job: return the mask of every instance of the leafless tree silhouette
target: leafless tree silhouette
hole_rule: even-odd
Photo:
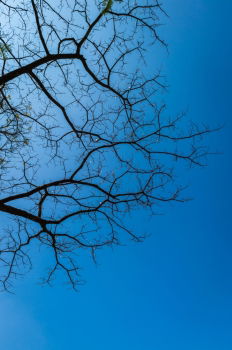
[[[164,12],[157,0],[124,0],[120,1],[80,0],[0,0],[1,25],[0,38],[0,60],[1,66],[0,89],[0,174],[1,192],[0,207],[2,223],[0,240],[1,281],[4,289],[9,289],[13,279],[31,266],[32,241],[50,249],[52,257],[49,261],[50,269],[45,281],[50,282],[58,270],[63,271],[74,288],[78,283],[78,260],[75,255],[80,249],[90,251],[94,258],[96,249],[103,246],[118,244],[123,232],[135,240],[141,240],[144,235],[128,227],[126,216],[132,209],[140,208],[154,210],[158,203],[183,200],[180,195],[181,187],[175,181],[175,167],[182,161],[192,165],[201,165],[206,150],[196,141],[209,129],[199,129],[194,125],[183,124],[182,116],[171,118],[166,115],[165,106],[158,102],[165,86],[162,78],[154,66],[151,56],[155,45],[165,47],[165,42],[161,39],[157,30]]]

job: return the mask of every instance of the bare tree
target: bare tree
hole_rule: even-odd
[[[79,281],[78,272],[78,260],[74,255],[81,250],[89,250],[94,259],[96,249],[108,245],[118,244],[124,232],[135,240],[141,240],[144,235],[129,228],[126,216],[130,211],[140,208],[153,211],[159,203],[184,200],[180,197],[181,188],[175,180],[175,167],[182,161],[190,165],[202,165],[201,161],[206,149],[197,146],[197,141],[208,129],[200,130],[194,125],[183,124],[181,115],[174,118],[167,117],[164,104],[160,103],[165,86],[162,78],[154,65],[154,45],[166,47],[157,30],[161,19],[165,14],[158,0],[125,0],[121,1],[79,0],[0,0],[0,10],[2,21],[0,36],[1,73],[0,82],[0,143],[1,191],[0,208],[2,220],[0,250],[1,268],[1,281],[4,288],[9,290],[12,278],[16,277],[25,269],[30,268],[33,242],[48,248],[51,252],[50,269],[45,281],[50,282],[57,271],[62,270],[74,288]]]

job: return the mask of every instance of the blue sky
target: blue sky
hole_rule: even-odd
[[[150,225],[152,234],[144,243],[103,250],[98,255],[98,267],[91,263],[83,264],[82,274],[87,282],[77,293],[59,284],[52,288],[39,286],[34,283],[36,271],[19,283],[15,289],[15,295],[0,294],[0,337],[2,349],[26,350],[107,349],[160,350],[181,349],[196,350],[215,349],[232,350],[232,280],[231,276],[232,264],[232,247],[230,211],[232,193],[230,176],[231,172],[231,90],[231,37],[230,16],[232,9],[232,1],[225,0],[220,4],[214,0],[162,0],[170,17],[162,31],[169,45],[169,52],[163,64],[163,69],[168,79],[169,87],[165,100],[173,114],[186,109],[189,119],[214,126],[225,124],[224,129],[206,139],[213,151],[218,151],[223,154],[209,157],[208,168],[187,170],[183,178],[183,182],[192,185],[185,191],[188,196],[194,197],[194,201],[168,206],[162,210],[166,214],[156,216],[146,225],[138,218],[135,224],[143,227]]]

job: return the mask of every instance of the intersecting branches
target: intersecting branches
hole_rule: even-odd
[[[180,116],[173,118],[167,117],[165,106],[159,103],[160,92],[166,88],[160,74],[146,58],[151,45],[166,46],[157,30],[164,12],[158,1],[144,0],[103,1],[71,0],[26,0],[18,1],[0,1],[0,10],[3,15],[4,27],[0,34],[1,73],[0,82],[0,113],[1,117],[0,132],[0,178],[1,188],[0,211],[13,223],[7,228],[2,224],[0,255],[1,267],[1,279],[4,289],[10,289],[12,279],[21,274],[22,270],[31,266],[31,242],[47,247],[52,254],[53,262],[45,280],[50,283],[58,270],[64,271],[74,289],[79,282],[78,263],[76,253],[83,250],[90,251],[94,259],[96,250],[104,246],[118,244],[123,233],[138,241],[144,239],[144,234],[129,228],[127,214],[132,210],[154,210],[157,205],[165,202],[182,201],[181,193],[182,187],[176,183],[175,168],[181,162],[201,166],[207,150],[199,146],[198,140],[210,129],[200,129],[193,124],[186,126]]]

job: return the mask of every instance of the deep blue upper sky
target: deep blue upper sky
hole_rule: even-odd
[[[0,294],[0,338],[1,348],[5,350],[72,350],[76,349],[85,350],[129,350],[207,350],[232,350],[232,275],[231,200],[232,196],[231,183],[231,112],[232,108],[231,87],[231,61],[232,57],[231,38],[232,33],[231,26],[232,0],[224,0],[220,3],[215,0],[162,0],[170,17],[162,31],[169,45],[169,54],[163,66],[169,85],[166,101],[173,113],[188,109],[188,119],[214,126],[225,124],[224,129],[206,140],[214,151],[219,151],[224,154],[210,157],[208,168],[189,170],[184,178],[192,186],[186,191],[189,196],[194,197],[193,201],[164,208],[165,215],[154,217],[151,222],[153,235],[141,244],[133,244],[112,250],[102,250],[98,256],[99,267],[88,264],[84,266],[83,275],[87,282],[78,293],[58,285],[53,288],[36,286],[27,278],[15,289],[16,295]]]

